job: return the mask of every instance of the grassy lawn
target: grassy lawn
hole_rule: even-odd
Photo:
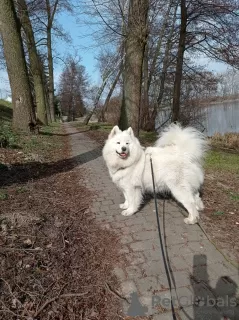
[[[217,170],[221,172],[229,172],[237,174],[239,174],[239,154],[235,154],[221,151],[217,151],[211,150],[208,154],[206,158],[205,165],[206,168],[211,169]]]
[[[59,130],[60,124],[56,122],[51,124],[48,126],[43,126],[40,131],[40,134],[32,134],[26,135],[22,134],[18,134],[13,131],[11,127],[12,115],[12,108],[11,103],[4,100],[0,99],[0,147],[6,147],[10,149],[16,149],[21,150],[22,153],[28,153],[39,152],[40,149],[43,152],[47,152],[60,146],[57,143],[53,145],[50,139],[46,137],[51,136]],[[1,163],[1,157],[0,160]]]

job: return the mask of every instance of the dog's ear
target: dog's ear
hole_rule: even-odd
[[[132,136],[133,138],[134,134],[133,129],[130,127],[127,129],[128,134]]]
[[[110,133],[108,137],[109,139],[113,138],[113,136],[120,132],[122,132],[119,128],[118,126],[114,126]]]

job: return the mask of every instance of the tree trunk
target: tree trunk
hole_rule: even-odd
[[[101,96],[101,94],[102,94],[107,83],[107,80],[109,75],[107,75],[104,80],[100,88],[99,89],[94,102],[94,106],[93,108],[86,117],[84,121],[84,123],[86,126],[89,122],[92,116],[96,110],[96,109],[98,106],[99,100]]]
[[[125,44],[125,57],[124,80],[124,102],[126,110],[128,123],[132,128],[136,136],[140,135],[139,134],[139,128],[140,106],[141,97],[142,77],[142,70],[143,60],[147,36],[147,27],[148,5],[148,0],[131,0],[129,6],[128,28],[127,33]]]
[[[160,79],[159,91],[157,99],[157,103],[155,103],[154,108],[148,119],[149,120],[145,123],[144,130],[149,131],[154,131],[155,129],[155,123],[158,112],[163,99],[165,86],[165,82],[168,68],[169,66],[169,62],[171,55],[170,55],[173,44],[172,40],[175,28],[175,25],[177,17],[177,6],[175,6],[173,18],[172,25],[170,32],[168,36],[166,47],[164,55],[163,64]],[[156,87],[155,90],[156,92]]]
[[[35,124],[35,118],[34,109],[29,80],[21,37],[20,26],[16,13],[13,0],[1,0],[0,19],[0,31],[2,36],[4,51],[12,94],[13,112],[13,128],[17,130],[29,131],[29,124]]]
[[[54,98],[54,79],[53,66],[52,47],[51,30],[52,29],[48,27],[47,30],[47,42],[48,60],[48,68],[49,74],[48,85],[49,103],[51,119],[54,123],[55,119],[55,115]]]
[[[155,51],[151,65],[149,74],[148,79],[148,90],[150,86],[152,81],[152,78],[155,73],[155,72],[157,61],[161,53],[162,43],[163,43],[163,39],[165,36],[165,31],[167,26],[168,26],[170,18],[170,14],[172,6],[173,6],[173,0],[169,0],[171,1],[169,2],[166,14],[165,14],[162,26],[160,30],[159,38]]]
[[[103,107],[99,118],[99,123],[100,121],[104,122],[105,120],[105,114],[107,111],[109,103],[110,100],[116,86],[119,80],[120,76],[122,72],[123,65],[122,62],[119,68],[118,72],[115,79],[112,84],[108,94],[107,96]]]
[[[143,87],[143,101],[141,101],[140,123],[140,128],[144,128],[145,124],[148,122],[149,116],[149,86],[148,81],[149,83],[149,77],[148,54],[148,44],[146,44],[145,49],[144,59],[143,64],[143,80],[144,78]]]
[[[186,0],[181,0],[181,19],[180,34],[179,41],[177,58],[176,71],[174,85],[173,97],[172,116],[172,122],[176,122],[179,120],[180,106],[181,85],[182,75],[183,63],[185,47],[186,37],[187,19],[187,15]]]
[[[19,8],[19,12],[20,20],[26,36],[27,45],[29,56],[30,62],[30,66],[33,77],[36,103],[37,111],[37,118],[41,124],[47,125],[46,103],[45,97],[44,86],[42,77],[42,73],[39,59],[35,43],[34,35],[30,19],[28,13],[27,6],[25,0],[18,0]]]

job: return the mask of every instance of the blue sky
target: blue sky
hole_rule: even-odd
[[[92,33],[96,30],[89,26],[83,26],[83,23],[77,23],[76,18],[67,13],[65,13],[58,16],[58,22],[62,25],[64,29],[71,37],[73,43],[65,43],[64,41],[58,40],[55,41],[55,46],[56,50],[60,55],[62,59],[68,54],[73,54],[73,56],[77,49],[77,52],[82,59],[81,63],[86,69],[87,74],[90,76],[90,80],[96,84],[100,83],[100,76],[98,71],[96,67],[96,62],[95,57],[98,53],[99,49],[96,45],[92,37]],[[59,59],[55,59],[55,81],[57,82],[59,75],[61,72],[64,65]],[[86,17],[82,16],[80,17],[82,20]]]
[[[76,23],[76,18],[71,15],[67,13],[63,13],[57,17],[59,22],[62,26],[65,31],[68,32],[71,37],[72,41],[71,43],[67,43],[59,39],[54,39],[54,45],[55,53],[52,55],[55,56],[54,63],[54,69],[56,88],[57,90],[57,83],[60,75],[64,66],[63,62],[55,57],[58,56],[62,59],[69,54],[74,54],[77,50],[82,59],[81,64],[85,66],[87,74],[90,76],[90,82],[93,84],[100,85],[100,75],[96,67],[96,62],[95,57],[99,52],[100,48],[96,46],[92,34],[96,31],[97,26],[93,27],[89,25],[84,25],[84,20],[87,17],[83,15],[80,16],[80,23]],[[227,67],[225,64],[214,62],[202,57],[203,58],[197,59],[197,63],[205,64],[210,71],[217,72],[221,72],[226,71]],[[0,97],[4,98],[9,91],[10,94],[10,88],[8,82],[8,77],[6,71],[0,69]]]

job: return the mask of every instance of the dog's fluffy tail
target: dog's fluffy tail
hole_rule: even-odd
[[[179,124],[172,124],[164,130],[160,135],[158,140],[156,142],[155,147],[164,147],[169,145],[173,145],[178,146],[180,152],[187,154],[192,160],[201,162],[205,154],[208,149],[208,143],[205,136],[195,128],[191,127],[182,128]]]

